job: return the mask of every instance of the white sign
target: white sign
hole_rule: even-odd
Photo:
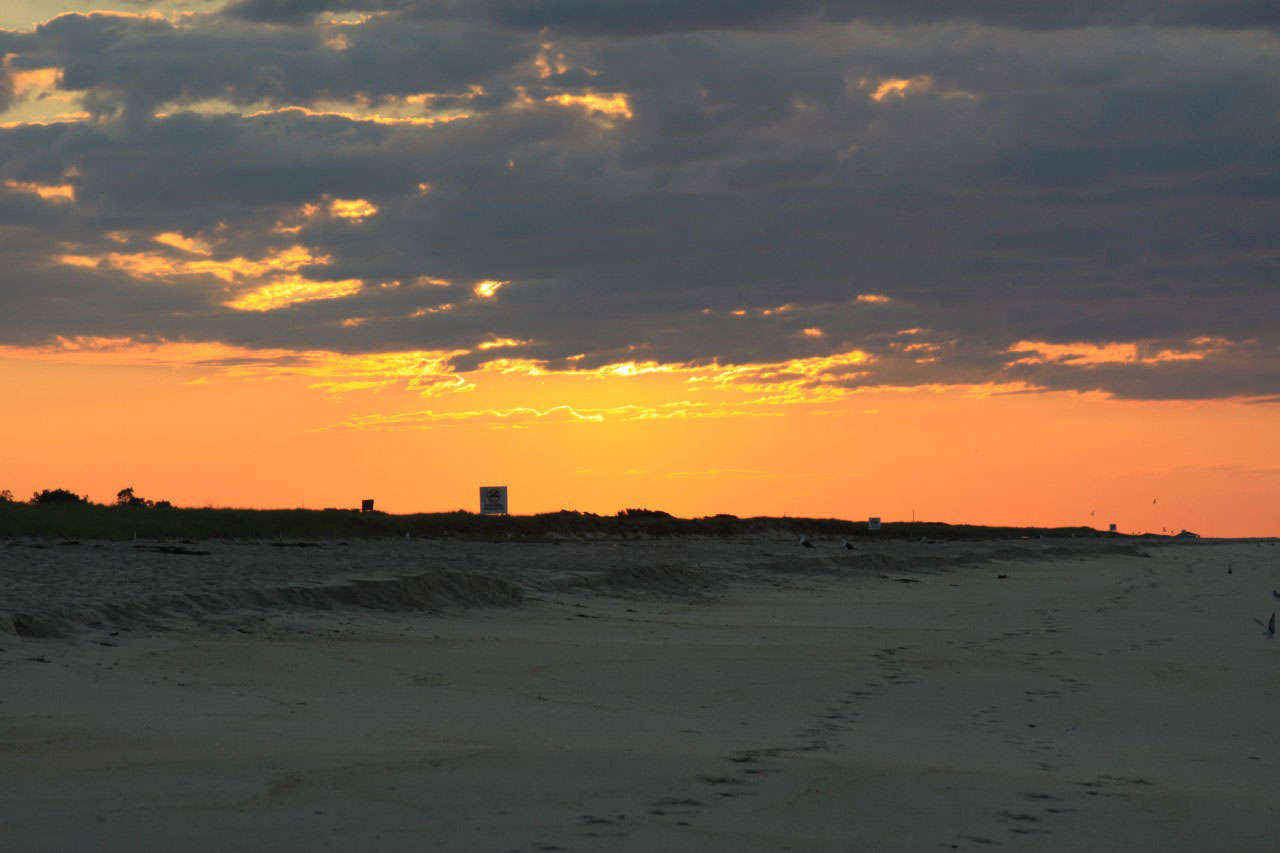
[[[508,508],[507,486],[502,486],[480,487],[480,514],[507,514]]]
[[[868,531],[876,531],[881,530],[881,517],[870,517],[868,520]]]

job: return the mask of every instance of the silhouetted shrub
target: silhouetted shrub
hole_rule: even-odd
[[[149,507],[153,505],[153,502],[134,495],[133,487],[126,487],[118,492],[116,498],[116,503],[118,506],[137,507]]]
[[[669,519],[674,517],[671,514],[660,510],[652,510],[641,508],[629,508],[618,511],[617,517],[622,518],[662,518]]]
[[[116,496],[116,505],[123,507],[148,508],[172,508],[172,504],[168,501],[155,501],[136,496],[132,487],[126,487],[118,492]]]
[[[12,503],[14,499],[12,492],[7,489],[0,490],[0,503]]]
[[[80,496],[71,491],[59,488],[51,490],[47,489],[34,493],[30,502],[34,504],[61,504],[88,503],[87,497]]]

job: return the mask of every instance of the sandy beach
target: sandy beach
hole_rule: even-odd
[[[1276,725],[1280,648],[1261,625],[1280,604],[1280,550],[1271,542],[1164,544],[1111,540],[869,544],[847,552],[831,540],[807,550],[786,539],[583,541],[531,545],[426,541],[353,543],[10,543],[0,546],[0,846],[10,850],[192,849],[755,850],[1094,849],[1273,850],[1280,813],[1280,726]]]

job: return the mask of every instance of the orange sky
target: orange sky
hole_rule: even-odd
[[[476,508],[478,486],[508,485],[514,513],[647,507],[689,516],[717,513],[918,519],[1000,525],[1076,525],[1231,536],[1280,534],[1280,290],[1275,287],[1280,33],[1269,19],[1206,0],[1104,4],[653,4],[472,4],[384,4],[368,15],[336,1],[131,0],[115,12],[72,0],[6,0],[0,7],[0,323],[0,486],[23,500],[40,488],[67,488],[108,503],[120,488],[187,506],[353,507],[367,497],[393,513]]]
[[[277,366],[229,369],[186,364],[191,351],[127,348],[112,353],[57,354],[10,350],[0,367],[10,413],[3,426],[2,487],[25,499],[37,488],[69,488],[103,503],[126,485],[147,497],[193,506],[313,507],[352,506],[368,496],[389,512],[475,509],[478,485],[507,484],[516,514],[568,508],[603,513],[637,505],[692,516],[717,513],[932,520],[986,524],[1119,526],[1125,532],[1191,529],[1210,536],[1276,535],[1280,530],[1280,470],[1275,467],[1276,406],[1231,402],[1120,402],[1078,393],[1005,393],[989,388],[816,393],[784,385],[779,395],[713,385],[713,370],[625,375],[498,373],[494,369],[452,378],[460,390],[412,391],[402,375],[377,390],[329,391],[343,377],[320,377]]]

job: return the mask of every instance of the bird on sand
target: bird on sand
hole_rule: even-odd
[[[849,550],[855,550],[855,546],[850,543],[847,538],[842,537],[841,541],[844,549]],[[1280,594],[1277,594],[1277,597],[1280,598]]]
[[[815,548],[814,544],[812,543],[807,535],[801,534],[799,538],[799,543],[802,547],[809,548]]]

